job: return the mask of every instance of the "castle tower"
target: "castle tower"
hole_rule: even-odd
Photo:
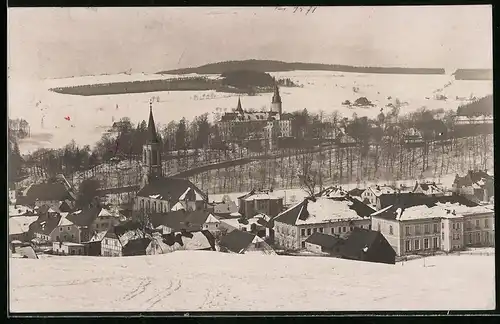
[[[278,113],[276,117],[274,117],[278,120],[280,119],[282,112],[282,103],[281,98],[279,93],[279,89],[277,85],[275,87],[274,94],[272,98],[271,108],[271,112],[276,112]]]
[[[147,132],[147,138],[146,142],[143,146],[143,153],[142,160],[144,175],[143,182],[141,187],[145,185],[151,181],[151,179],[161,177],[162,172],[161,149],[157,134],[154,120],[152,110],[152,104],[150,101],[150,111]]]

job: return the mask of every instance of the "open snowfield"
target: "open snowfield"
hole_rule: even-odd
[[[212,91],[180,91],[94,96],[80,96],[55,93],[47,90],[53,87],[123,81],[162,79],[172,78],[177,76],[149,74],[91,76],[37,81],[9,78],[8,105],[9,118],[25,118],[31,125],[32,139],[21,141],[20,148],[22,152],[28,152],[40,147],[51,147],[58,148],[66,144],[73,138],[78,145],[93,145],[101,136],[103,131],[116,121],[125,116],[135,123],[147,119],[149,101],[151,97],[160,97],[160,102],[154,102],[155,120],[161,124],[167,124],[173,120],[179,121],[183,116],[190,120],[197,116],[207,112],[211,118],[218,108],[229,111],[237,106],[237,94],[219,93]],[[376,116],[385,105],[398,99],[409,104],[401,108],[403,113],[413,111],[423,106],[430,108],[456,109],[463,100],[455,100],[456,96],[468,98],[471,94],[479,98],[493,92],[492,81],[455,81],[451,75],[402,75],[346,73],[323,71],[292,71],[271,73],[278,78],[289,78],[293,81],[303,85],[303,88],[282,88],[283,110],[289,112],[306,108],[313,112],[323,111],[327,113],[337,110],[346,117],[351,117],[354,112],[360,116]],[[272,94],[261,94],[254,96],[246,96],[241,99],[243,108],[269,109]],[[344,100],[352,101],[364,95],[376,105],[376,107],[351,109],[341,105]],[[433,99],[437,89],[443,90],[438,93],[448,97],[447,101]],[[356,94],[353,87],[360,88]],[[67,115],[72,121],[64,120]],[[43,116],[43,127],[40,125]],[[450,81],[451,85],[445,87]]]
[[[494,257],[473,255],[429,257],[425,259],[425,267],[422,259],[391,265],[368,263],[331,258],[224,254],[217,252],[179,251],[163,255],[114,258],[69,256],[63,257],[50,256],[42,259],[10,259],[10,312],[131,311],[363,311],[390,310],[486,310],[495,308],[495,288]]]

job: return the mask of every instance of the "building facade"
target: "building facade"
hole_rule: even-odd
[[[273,217],[278,215],[282,211],[283,207],[283,197],[280,197],[270,190],[263,190],[259,191],[253,190],[251,192],[245,195],[238,197],[239,207],[239,212],[243,217],[247,218],[251,218],[258,214],[264,214]]]

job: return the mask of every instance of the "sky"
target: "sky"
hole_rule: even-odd
[[[31,79],[58,78],[121,72],[146,73],[230,60],[253,59],[269,59],[290,62],[301,62],[371,66],[433,67],[450,69],[461,68],[492,68],[492,15],[491,6],[351,7],[318,7],[314,13],[293,12],[293,8],[278,10],[273,7],[245,7],[223,8],[219,7],[123,8],[8,8],[8,60],[9,76]]]

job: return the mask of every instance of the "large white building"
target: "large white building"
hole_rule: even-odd
[[[446,196],[442,197],[431,197],[421,198],[416,202],[407,201],[400,204],[389,206],[371,215],[372,220],[371,224],[373,229],[381,232],[399,256],[441,250],[448,252],[462,249],[468,246],[494,246],[494,211],[492,206],[481,206],[458,196]]]

